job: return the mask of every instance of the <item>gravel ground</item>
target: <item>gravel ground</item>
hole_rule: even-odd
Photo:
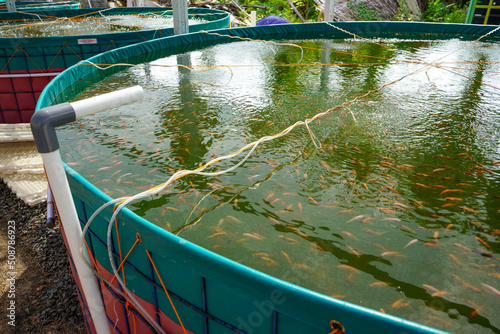
[[[49,333],[53,334],[64,333],[86,333],[86,330],[79,302],[75,283],[73,279],[65,246],[58,223],[53,229],[46,226],[46,203],[33,206],[27,205],[16,197],[4,183],[0,181],[0,325],[0,333]],[[9,234],[8,226],[15,225],[15,231],[11,228],[10,235],[15,235],[15,243],[14,248],[8,248]],[[14,257],[15,263],[8,263],[10,254],[10,261]],[[14,320],[9,315],[14,315]],[[11,304],[15,307],[13,311]]]

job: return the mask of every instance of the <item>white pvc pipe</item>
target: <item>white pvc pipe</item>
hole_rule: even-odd
[[[174,29],[174,35],[185,34],[189,33],[188,12],[188,5],[187,0],[172,0],[173,15]]]
[[[36,73],[16,74],[4,74],[0,75],[0,78],[12,78],[31,77],[39,77],[56,76],[63,72],[50,72],[48,73]]]
[[[84,253],[85,259],[79,256],[79,245],[82,235],[82,231],[74,204],[73,199],[66,176],[59,150],[57,149],[48,153],[41,153],[49,184],[51,188],[54,201],[56,203],[59,216],[65,234],[69,252],[72,256],[83,292],[84,297],[86,301],[97,333],[100,334],[111,334],[106,312],[99,289],[98,283],[92,270],[86,265],[85,260],[90,263],[87,249],[84,249]],[[138,86],[129,88],[71,103],[76,119],[111,108],[117,107],[121,105],[137,101],[143,98],[144,94],[142,87]]]
[[[106,334],[111,333],[106,313],[95,276],[88,266],[85,265],[84,260],[79,255],[79,242],[82,232],[67,179],[65,176],[65,172],[59,150],[48,153],[41,153],[46,172],[48,181],[51,187],[61,223],[63,227],[70,253],[72,256],[89,310],[95,327],[98,334]],[[87,251],[85,250],[86,257],[88,257]]]
[[[121,105],[141,100],[144,96],[144,90],[140,85],[105,94],[83,100],[70,103],[75,112],[76,119],[105,110],[117,107]]]
[[[250,13],[251,19],[251,24],[249,25],[253,26],[256,26],[257,20],[257,15],[256,11],[251,11]]]

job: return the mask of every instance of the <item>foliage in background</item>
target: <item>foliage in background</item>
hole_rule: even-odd
[[[441,0],[430,0],[428,6],[427,10],[423,14],[423,21],[430,22],[458,23],[464,23],[467,15],[467,6],[459,4],[452,3],[447,5]]]
[[[464,23],[467,15],[467,11],[469,0],[428,0],[428,8],[422,15],[421,21],[432,22],[457,23]],[[257,19],[272,15],[284,17],[293,23],[300,23],[301,21],[291,7],[287,0],[269,0],[265,1],[253,0],[238,0],[239,5],[252,5],[265,6],[267,9],[245,8],[245,11],[255,10],[257,13]],[[355,0],[347,0],[347,4],[355,16],[357,21],[376,21],[383,20],[381,14],[374,10],[366,7],[365,2],[374,0],[357,1]],[[296,7],[307,22],[315,22],[322,19],[316,0],[291,0]],[[409,21],[414,20],[411,15],[405,12],[403,8],[400,8],[400,12],[395,18],[396,20]],[[224,3],[231,3],[231,0],[215,0],[215,2]],[[337,0],[336,3],[343,2],[346,0]]]
[[[274,15],[283,17],[287,19],[293,23],[298,23],[302,21],[298,18],[295,14],[291,8],[286,0],[261,1],[255,0],[250,0],[242,1],[240,0],[239,3],[241,5],[243,4],[264,6],[268,9],[256,9],[257,15],[257,20],[266,16]]]
[[[347,5],[353,12],[356,16],[357,21],[380,21],[384,19],[374,10],[366,8],[364,3],[362,2],[355,3],[354,1],[348,1]]]

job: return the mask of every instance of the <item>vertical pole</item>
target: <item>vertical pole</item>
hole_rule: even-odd
[[[332,47],[332,41],[330,40],[324,40],[322,43],[322,49],[325,51],[321,51],[321,63],[324,64],[330,64],[330,57],[331,53],[330,51]],[[329,70],[327,70],[331,67],[327,65],[323,65],[321,66],[320,79],[321,87],[322,89],[326,88],[329,82],[330,82],[329,77]]]
[[[256,11],[252,11],[250,12],[251,20],[251,26],[256,26],[257,19],[255,18],[257,18],[256,13]]]
[[[188,18],[188,5],[187,0],[172,0],[173,7],[173,11],[174,31],[174,35],[184,34],[189,33]]]
[[[476,6],[476,1],[478,0],[473,0],[469,2],[471,3],[470,4],[468,9],[467,16],[465,22],[467,24],[471,24],[473,19]]]
[[[15,0],[6,0],[6,5],[8,13],[9,12],[16,12],[16,9]]]
[[[334,19],[334,13],[333,9],[334,9],[335,0],[325,0],[324,13],[324,22],[332,22]]]
[[[134,0],[127,0],[127,7],[134,7]]]
[[[74,262],[84,294],[84,298],[90,311],[94,325],[98,333],[111,333],[106,313],[99,291],[98,284],[93,272],[88,268],[79,254],[79,244],[75,241],[79,241],[82,233],[79,223],[71,192],[69,187],[59,150],[41,154],[49,183],[54,191],[53,195],[68,244],[69,250]],[[85,248],[85,254],[88,261],[88,254]]]
[[[110,334],[111,330],[108,321],[106,311],[94,273],[81,256],[79,246],[82,233],[77,213],[59,150],[59,144],[56,133],[55,127],[72,122],[81,117],[142,99],[144,95],[143,89],[139,86],[130,88],[75,102],[56,105],[38,110],[31,119],[30,123],[37,150],[41,154],[49,184],[50,184],[53,198],[57,206],[58,213],[66,238],[69,252],[72,256],[85,299],[87,303],[97,334]],[[83,252],[87,262],[90,258],[85,248]]]

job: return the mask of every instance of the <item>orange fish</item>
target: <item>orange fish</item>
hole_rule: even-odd
[[[416,243],[417,241],[418,243],[418,239],[414,239],[412,240],[406,244],[406,246],[402,248],[405,248],[411,245]]]
[[[339,268],[348,270],[354,273],[357,273],[358,271],[357,269],[351,266],[342,264],[337,266]]]
[[[443,199],[450,201],[461,201],[464,199],[453,197],[446,197]]]
[[[427,246],[431,246],[432,247],[439,246],[439,243],[435,242],[428,242],[423,245]]]
[[[353,218],[346,222],[348,223],[361,219],[365,216],[363,215],[359,215]]]
[[[384,234],[384,232],[380,232],[365,228],[365,229],[362,230],[364,231],[371,234],[379,236]]]
[[[460,208],[464,210],[472,213],[478,214],[480,213],[474,210],[464,206],[460,206]]]
[[[319,205],[315,199],[309,196],[308,199],[316,205]]]
[[[475,239],[479,242],[483,244],[485,246],[489,248],[491,248],[487,243],[480,238],[476,236],[475,235]]]
[[[495,295],[500,297],[500,291],[493,287],[489,285],[482,283],[481,283],[487,290],[491,292]]]
[[[372,287],[376,287],[385,286],[389,285],[389,283],[380,281],[372,283],[369,285]]]
[[[360,256],[359,252],[352,248],[351,246],[347,245],[347,247],[351,252],[352,253],[358,257]]]
[[[400,299],[398,300],[391,305],[394,308],[403,308],[409,306],[410,303],[406,303],[405,304],[404,299]]]
[[[462,265],[462,263],[458,260],[456,256],[450,253],[448,254],[451,259],[457,263],[457,264]]]
[[[281,254],[283,254],[283,255],[287,260],[290,264],[291,266],[292,264],[292,262],[290,258],[286,252],[282,251],[281,250]]]
[[[269,219],[275,224],[281,225],[281,223],[276,219],[272,217],[268,216],[267,218]]]
[[[295,243],[297,244],[300,242],[296,240],[291,238],[280,235],[279,237],[284,240],[291,243]]]
[[[219,236],[223,236],[227,234],[226,232],[218,232],[213,234],[209,236],[207,237],[209,238],[217,237]]]
[[[358,240],[354,235],[349,232],[345,231],[342,231],[342,235],[343,234],[355,240]]]
[[[438,291],[434,293],[430,296],[435,297],[440,297],[446,295],[447,295],[450,293],[446,291]]]
[[[440,194],[441,195],[445,193],[452,192],[464,192],[464,190],[458,189],[445,189],[447,190],[443,190]]]
[[[261,240],[265,239],[264,237],[256,233],[244,233],[243,235],[247,237],[253,238],[254,239]]]
[[[399,225],[399,227],[408,231],[414,234],[416,234],[416,232],[412,229],[404,225]]]
[[[467,247],[457,243],[452,244],[455,245],[455,246],[460,248],[469,252],[472,252],[472,250],[468,248]]]
[[[398,257],[405,256],[401,254],[401,253],[393,251],[386,251],[381,254],[381,256],[386,257],[393,257],[400,256]]]
[[[385,213],[397,214],[395,213],[397,212],[391,209],[379,207],[376,207],[376,208]]]
[[[323,252],[325,252],[325,250],[320,246],[314,243],[311,243],[312,246],[317,249]]]
[[[439,290],[429,285],[425,284],[421,285],[430,293],[435,293],[439,292]]]
[[[454,274],[455,279],[464,286],[472,290],[477,293],[481,293],[483,292],[479,289],[469,284],[462,280],[459,276],[455,275]]]

